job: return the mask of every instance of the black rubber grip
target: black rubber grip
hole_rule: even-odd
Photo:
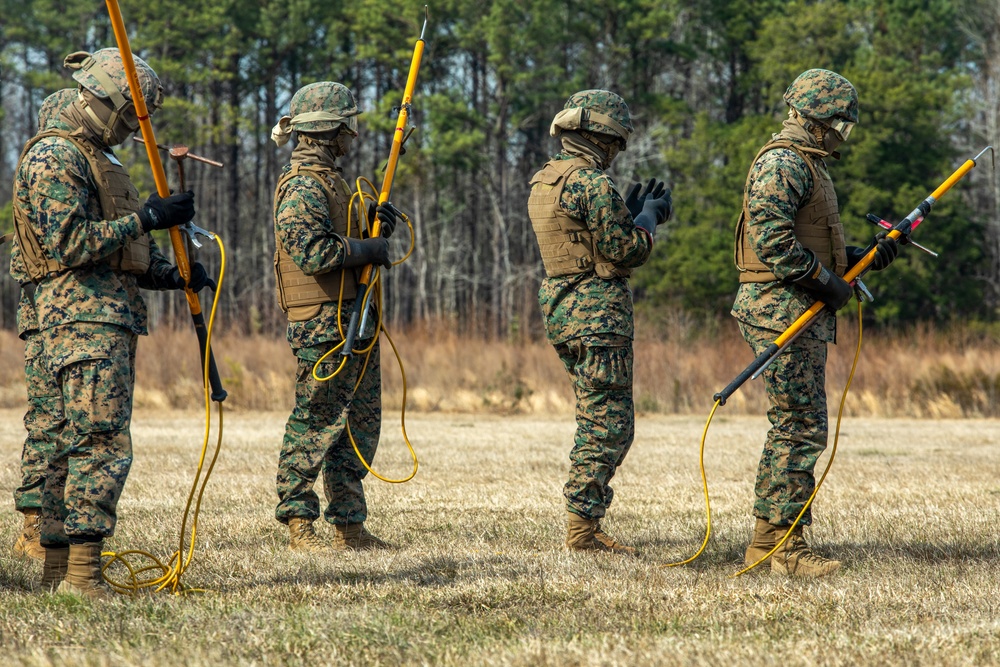
[[[341,357],[349,357],[353,356],[353,345],[357,334],[361,313],[364,307],[365,298],[364,297],[367,290],[367,286],[359,285],[357,295],[355,299],[348,327],[345,336],[345,341],[340,354]]]
[[[192,316],[192,317],[199,343],[202,364],[201,368],[204,369],[206,350],[209,357],[209,379],[211,390],[211,400],[221,403],[227,398],[228,394],[224,389],[219,375],[214,357],[211,349],[207,349],[208,333],[203,314],[201,313]]]
[[[763,367],[778,353],[779,349],[775,343],[771,343],[750,365],[722,390],[713,396],[713,400],[718,401],[720,406],[725,405],[728,398],[748,380],[758,370]]]

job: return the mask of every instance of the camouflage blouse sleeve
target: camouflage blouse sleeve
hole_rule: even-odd
[[[345,258],[343,243],[340,238],[333,230],[333,224],[330,218],[327,197],[321,185],[311,176],[300,175],[288,181],[280,194],[275,214],[275,229],[278,240],[294,262],[306,275],[316,275],[340,268]]]
[[[61,139],[53,137],[40,140],[23,160],[21,169],[25,169],[31,206],[35,214],[31,222],[40,243],[49,257],[69,267],[84,266],[95,262],[121,248],[130,240],[138,238],[143,232],[137,215],[133,213],[116,220],[93,220],[87,216],[87,203],[98,198],[86,160],[76,147]]]
[[[749,242],[757,256],[780,280],[805,270],[811,260],[809,255],[794,234],[794,220],[799,209],[805,202],[812,188],[812,177],[807,166],[797,154],[787,148],[779,148],[767,152],[752,166],[748,180],[748,207],[750,216],[747,225]]]
[[[622,198],[607,175],[597,169],[579,169],[568,178],[561,201],[562,207],[575,217],[585,220],[592,234],[597,248],[607,259],[620,268],[635,268],[647,262],[651,248],[648,235],[636,228]]]

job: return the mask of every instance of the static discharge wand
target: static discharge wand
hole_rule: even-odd
[[[702,479],[707,518],[704,540],[695,554],[684,560],[666,564],[665,568],[683,565],[696,560],[705,549],[711,534],[711,508],[704,462],[705,443],[708,431],[717,410],[749,379],[756,378],[800,335],[814,322],[816,317],[827,305],[821,301],[817,301],[770,344],[753,362],[722,390],[713,395],[714,404],[701,436],[699,465]],[[843,275],[844,280],[855,287],[859,295],[858,315],[859,331],[858,345],[853,365],[841,400],[833,446],[827,466],[806,503],[784,536],[773,549],[757,561],[737,572],[735,576],[744,574],[769,558],[786,541],[813,501],[829,471],[836,453],[844,404],[856,369],[861,347],[861,297],[872,297],[860,279],[873,265],[877,252],[877,245],[873,244],[870,251]],[[995,169],[995,158],[993,146],[987,146],[974,157],[967,160],[900,222],[894,225],[873,214],[867,216],[868,221],[886,230],[888,237],[895,239],[902,245],[911,245],[936,257],[936,253],[912,242],[909,235],[926,217],[935,203],[972,169],[986,152],[990,152]]]
[[[377,204],[383,204],[389,199],[398,162],[403,144],[408,136],[406,130],[411,110],[413,96],[425,46],[424,37],[429,18],[429,10],[426,4],[424,10],[425,15],[419,38],[415,44],[402,101],[398,115],[384,177]],[[373,276],[374,268],[371,264],[363,268],[358,284],[358,297],[355,301],[344,338],[343,346],[339,354],[346,359],[354,354],[353,345],[358,332],[362,314],[369,302],[371,291],[369,287],[377,277]],[[380,230],[380,221],[376,216],[371,229],[371,236],[378,237]]]

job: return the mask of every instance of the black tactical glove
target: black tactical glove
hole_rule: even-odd
[[[183,193],[171,195],[166,198],[162,198],[156,193],[152,193],[137,213],[139,217],[144,233],[152,230],[167,229],[174,226],[184,224],[192,220],[195,214],[194,194],[191,190]]]
[[[214,292],[216,289],[216,283],[208,274],[206,270],[202,264],[196,262],[190,265],[191,274],[189,287],[196,293],[201,291],[204,287],[209,286]],[[165,278],[163,285],[166,289],[177,290],[185,288],[185,283],[180,274],[179,270],[175,265]]]
[[[644,229],[649,233],[651,238],[655,237],[656,227],[668,219],[672,211],[672,205],[670,192],[669,188],[656,189],[645,198],[641,212],[634,219],[635,225]]]
[[[889,237],[886,230],[878,233],[867,247],[847,246],[846,251],[849,270],[874,248],[876,248],[876,254],[871,266],[871,270],[880,271],[888,267],[897,256],[899,251],[899,245],[896,239]]]
[[[822,265],[816,257],[810,252],[812,260],[807,270],[799,275],[788,278],[791,282],[805,288],[818,299],[834,310],[838,310],[847,304],[853,295],[853,289],[849,283],[832,271]]]
[[[633,220],[641,213],[643,204],[649,196],[660,197],[665,189],[665,185],[663,181],[658,181],[655,179],[650,179],[647,184],[645,189],[640,195],[641,183],[635,183],[630,190],[625,200],[625,203],[633,219]]]
[[[382,236],[365,239],[343,238],[344,243],[347,254],[342,265],[343,268],[354,268],[372,264],[381,266],[388,269],[391,265],[388,250],[388,240]]]
[[[374,222],[376,214],[380,221],[380,236],[387,238],[391,237],[398,223],[402,221],[403,217],[401,212],[392,205],[388,200],[382,204],[378,204],[373,200],[369,205],[367,214],[370,227]]]

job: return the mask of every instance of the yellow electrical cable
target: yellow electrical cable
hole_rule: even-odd
[[[847,395],[855,374],[860,355],[863,329],[862,322],[862,304],[858,300],[858,342],[851,370],[841,398],[836,425],[835,436],[830,458],[824,471],[807,501],[797,517],[784,536],[767,554],[754,563],[733,575],[734,578],[748,572],[769,558],[786,541],[802,517],[811,505],[832,466],[838,446],[840,427]],[[708,543],[711,533],[711,511],[707,479],[704,462],[705,442],[710,425],[721,403],[717,399],[705,424],[700,444],[699,463],[706,509],[706,530],[704,540],[695,554],[684,560],[663,565],[662,567],[674,567],[687,564],[694,561],[702,554]]]
[[[707,480],[704,462],[705,443],[709,427],[717,410],[721,404],[721,400],[716,400],[705,425],[701,439],[699,457],[699,463],[705,501],[707,522],[704,540],[695,554],[684,560],[667,564],[662,567],[674,567],[686,564],[692,562],[699,557],[707,546],[711,533],[711,511]]]
[[[811,495],[807,500],[802,509],[779,542],[762,557],[755,562],[734,574],[731,578],[737,577],[748,572],[771,557],[773,553],[785,543],[801,519],[808,510],[826,478],[831,468],[836,455],[842,418],[847,396],[854,377],[861,352],[863,329],[861,299],[857,301],[858,333],[858,338],[856,350],[850,373],[843,392],[839,406],[835,432],[835,436],[829,460]]]
[[[128,550],[121,552],[103,552],[101,556],[109,558],[102,566],[102,577],[117,592],[133,595],[142,589],[155,587],[157,591],[170,587],[172,593],[204,592],[203,590],[185,586],[180,579],[193,559],[197,532],[197,523],[203,495],[221,449],[223,433],[223,409],[221,401],[217,404],[219,422],[216,446],[203,480],[202,476],[211,430],[211,404],[209,374],[209,365],[212,334],[224,277],[226,261],[224,246],[219,235],[214,235],[220,251],[220,270],[207,328],[205,357],[203,361],[203,383],[205,402],[205,433],[195,477],[190,490],[182,519],[179,542],[180,546],[166,564],[148,552],[141,550]],[[128,572],[128,578],[123,581],[110,577],[107,572],[114,563],[120,563]],[[126,556],[138,556],[149,560],[153,563],[136,569]],[[191,519],[190,538],[186,558],[184,554],[186,528],[189,515]],[[159,572],[160,576],[145,578],[141,576],[149,572]],[[192,513],[192,501],[195,505]]]
[[[349,415],[345,423],[348,436],[356,455],[366,470],[379,480],[389,483],[406,483],[416,475],[419,465],[416,453],[407,435],[405,425],[406,392],[407,388],[405,371],[400,354],[384,325],[381,283],[381,270],[375,266],[375,272],[364,294],[354,296],[367,300],[370,294],[374,299],[376,318],[375,334],[366,348],[352,350],[353,354],[366,356],[354,388],[356,392],[367,371],[370,358],[380,334],[384,334],[393,350],[402,378],[403,392],[401,415],[401,429],[404,441],[410,453],[413,464],[412,472],[404,478],[398,479],[387,478],[374,470],[362,455],[351,431]],[[353,220],[357,219],[359,228],[362,214],[367,216],[368,201],[378,202],[377,191],[373,183],[365,177],[359,177],[356,181],[356,188],[349,201],[346,235],[350,236]],[[342,274],[337,304],[337,324],[341,342],[322,355],[315,363],[312,370],[312,378],[318,382],[326,382],[337,376],[345,367],[349,357],[344,356],[338,366],[329,376],[319,375],[319,367],[329,356],[343,348],[345,338],[342,320],[344,278]],[[415,248],[415,236],[413,226],[408,216],[400,213],[409,230],[410,245],[403,257],[391,265],[396,266],[406,261],[412,254]]]

